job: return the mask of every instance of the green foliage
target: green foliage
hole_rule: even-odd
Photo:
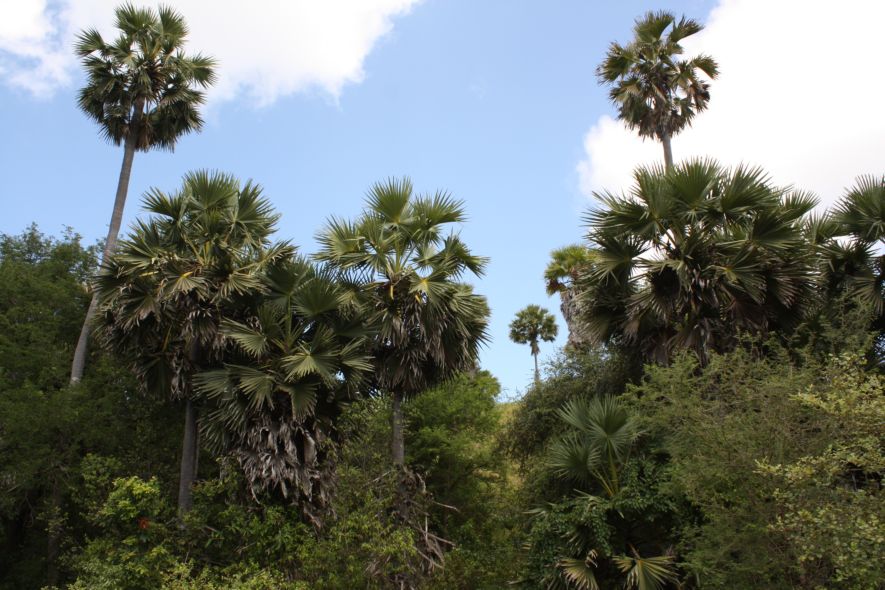
[[[533,385],[518,403],[501,436],[502,444],[510,456],[516,460],[521,472],[525,474],[538,464],[533,458],[542,452],[551,436],[559,430],[558,412],[565,403],[586,396],[612,396],[622,393],[626,384],[636,372],[635,364],[628,356],[617,351],[603,351],[599,349],[583,350],[567,349],[559,354],[547,368],[546,379]]]
[[[818,583],[821,587],[854,589],[875,588],[885,575],[880,557],[885,553],[885,506],[882,495],[881,482],[885,469],[885,384],[880,374],[865,373],[861,360],[850,354],[834,359],[828,368],[823,382],[793,396],[794,400],[811,411],[817,420],[829,424],[833,436],[824,450],[816,454],[808,454],[789,464],[775,464],[765,461],[760,462],[759,471],[777,482],[773,497],[780,510],[776,520],[769,525],[772,531],[786,536],[795,553],[804,578]]]
[[[646,381],[631,393],[654,446],[668,457],[665,479],[667,494],[685,497],[693,506],[698,518],[684,522],[677,548],[684,569],[711,588],[756,587],[777,588],[866,587],[875,559],[865,559],[879,552],[881,537],[866,525],[882,519],[881,508],[868,495],[878,490],[882,438],[869,439],[878,411],[864,399],[876,390],[878,378],[866,376],[857,366],[838,361],[824,366],[810,358],[800,366],[792,365],[786,353],[772,346],[766,359],[742,350],[712,358],[702,371],[692,359],[683,356],[669,367],[650,367]],[[851,489],[851,475],[876,485]],[[871,452],[869,466],[854,467],[855,460],[864,465],[864,448]],[[838,421],[833,418],[832,410],[840,406],[845,413]]]
[[[169,422],[175,411],[140,397],[130,376],[111,358],[95,353],[89,377],[76,387],[67,387],[70,358],[89,301],[83,282],[95,266],[96,248],[84,248],[75,234],[68,232],[60,239],[46,238],[33,226],[20,236],[0,236],[0,403],[0,572],[0,589],[38,588],[46,581],[50,554],[56,557],[77,546],[92,527],[82,516],[83,483],[80,474],[88,468],[87,453],[113,454],[120,473],[167,473],[171,468],[167,459],[177,453]]]
[[[495,399],[501,390],[497,380],[484,370],[474,375],[462,375],[411,400],[404,406],[408,463],[423,476],[432,500],[428,509],[432,530],[455,545],[446,555],[444,567],[430,580],[430,588],[451,589],[491,589],[501,587],[512,573],[510,566],[516,547],[514,531],[517,519],[512,509],[515,498],[506,460],[497,447],[496,437],[501,428],[501,410]]]

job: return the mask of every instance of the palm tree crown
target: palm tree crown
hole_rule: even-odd
[[[170,195],[156,189],[149,190],[144,201],[145,209],[153,215],[146,221],[137,221],[130,237],[124,241],[99,274],[95,285],[105,316],[103,336],[116,350],[133,355],[133,367],[147,389],[184,398],[191,394],[191,374],[221,359],[222,347],[219,331],[225,307],[264,288],[261,274],[278,261],[291,257],[295,249],[286,243],[271,245],[269,239],[278,218],[259,187],[251,183],[241,184],[234,177],[219,173],[197,172],[186,175],[182,190]]]
[[[596,70],[600,82],[611,86],[610,98],[618,110],[619,118],[643,137],[656,138],[664,144],[666,166],[673,166],[669,139],[690,124],[697,113],[705,109],[710,98],[709,84],[701,78],[701,73],[714,80],[718,74],[718,66],[711,56],[699,55],[690,59],[682,59],[683,49],[680,44],[682,40],[701,31],[703,27],[696,21],[683,17],[679,19],[669,12],[649,12],[635,22],[633,39],[627,46],[612,42],[604,60]]]
[[[200,54],[186,55],[182,49],[188,34],[187,26],[182,16],[169,7],[161,6],[155,11],[126,4],[116,9],[116,26],[121,33],[114,42],[105,41],[96,29],[85,30],[78,36],[75,51],[83,59],[88,81],[80,92],[78,103],[82,110],[99,125],[103,136],[117,146],[133,133],[136,150],[146,151],[154,147],[172,149],[180,136],[200,129],[203,123],[197,107],[204,102],[203,90],[215,81],[214,60]]]
[[[447,226],[465,221],[463,205],[444,193],[415,197],[410,180],[389,180],[371,188],[363,214],[354,222],[332,219],[318,238],[321,248],[316,258],[337,268],[352,286],[353,298],[365,306],[367,320],[378,331],[371,348],[375,369],[375,387],[393,396],[393,462],[403,466],[404,460],[400,403],[460,372],[474,368],[480,345],[487,340],[488,307],[484,297],[474,294],[472,287],[460,281],[466,273],[481,274],[487,260],[472,254],[456,233],[444,233]]]
[[[472,288],[460,281],[467,271],[480,276],[487,260],[472,254],[456,234],[443,235],[445,225],[465,221],[462,204],[443,193],[414,198],[410,180],[390,180],[372,187],[364,214],[354,223],[333,219],[319,238],[321,250],[317,257],[347,272],[354,285],[367,295],[371,314],[381,330],[374,347],[378,366],[378,385],[385,391],[399,391],[408,397],[424,390],[458,371],[470,368],[475,360],[479,345],[485,342],[487,306],[483,297],[473,294]]]
[[[810,194],[774,187],[761,170],[739,167],[729,172],[713,161],[693,160],[666,171],[660,167],[640,168],[634,173],[635,184],[626,196],[606,192],[595,195],[602,205],[588,214],[590,246],[597,252],[580,284],[585,327],[597,343],[624,342],[639,347],[650,359],[665,362],[675,349],[686,348],[695,351],[703,361],[708,351],[728,350],[741,330],[761,335],[771,331],[786,333],[798,323],[813,290],[810,248],[803,230],[803,218],[817,203]]]

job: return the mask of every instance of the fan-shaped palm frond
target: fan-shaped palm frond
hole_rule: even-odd
[[[634,552],[634,556],[614,556],[613,560],[620,571],[626,575],[626,588],[633,590],[662,590],[669,582],[674,582],[678,579],[675,571],[672,557],[668,555],[641,557]]]
[[[617,399],[608,397],[602,398],[572,400],[558,411],[558,415],[568,428],[565,434],[551,445],[547,460],[548,464],[558,476],[587,484],[598,483],[611,498],[619,491],[619,471],[628,458],[633,447],[640,434],[638,423],[620,403]]]
[[[787,332],[797,324],[813,291],[812,263],[806,216],[817,201],[810,195],[773,186],[762,170],[740,166],[730,172],[711,160],[691,160],[665,172],[661,167],[637,169],[634,186],[625,195],[599,194],[601,205],[586,216],[590,229],[588,236],[594,261],[578,279],[583,323],[589,336],[599,344],[616,339],[641,348],[648,358],[665,361],[677,347],[694,349],[702,360],[708,352],[727,349],[741,330],[763,335],[773,330]],[[832,231],[820,222],[816,224],[821,232]]]

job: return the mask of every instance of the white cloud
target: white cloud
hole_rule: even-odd
[[[219,62],[219,82],[212,91],[213,99],[229,99],[243,94],[259,104],[268,104],[280,97],[306,90],[318,89],[336,98],[346,84],[359,83],[364,77],[363,62],[375,44],[392,29],[394,18],[406,14],[419,0],[261,0],[237,1],[175,0],[174,7],[183,14],[191,30],[188,50],[214,56]],[[0,7],[0,81],[25,89],[37,96],[49,96],[59,87],[69,84],[78,66],[71,49],[77,31],[93,26],[109,37],[114,37],[113,10],[120,0],[2,0]]]
[[[709,16],[704,31],[684,43],[688,53],[704,52],[713,55],[719,62],[721,74],[712,86],[710,108],[696,118],[694,126],[673,139],[674,157],[711,156],[730,166],[743,162],[764,167],[778,184],[789,184],[817,193],[824,203],[835,201],[858,174],[885,172],[885,77],[882,70],[881,26],[885,19],[885,1],[845,0],[837,3],[812,0],[722,0]],[[581,190],[586,196],[599,189],[620,190],[630,185],[631,170],[638,164],[663,161],[662,149],[657,142],[644,142],[611,117],[603,115],[584,137],[585,157],[577,166]]]

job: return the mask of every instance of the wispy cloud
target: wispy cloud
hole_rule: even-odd
[[[189,49],[216,57],[220,63],[220,81],[212,91],[212,99],[230,99],[242,95],[261,105],[269,104],[281,97],[307,90],[319,90],[337,98],[345,85],[362,82],[365,75],[363,63],[378,40],[390,32],[395,18],[406,14],[419,0],[291,0],[287,2],[272,0],[251,0],[247,2],[208,2],[204,0],[175,0],[174,7],[184,15],[191,29]],[[47,97],[60,87],[70,84],[78,65],[71,51],[76,33],[86,27],[97,27],[105,34],[113,37],[112,19],[117,0],[25,0],[5,2],[0,10],[0,82],[27,90],[38,97]]]
[[[722,0],[709,16],[705,30],[685,43],[687,51],[711,53],[720,63],[721,76],[712,83],[710,109],[699,115],[694,126],[672,140],[675,159],[710,155],[731,166],[743,162],[764,167],[777,183],[794,185],[817,193],[825,203],[834,201],[858,174],[883,172],[885,168],[885,116],[882,109],[885,81],[882,71],[881,23],[885,22],[885,2],[846,0],[839,2],[809,2],[805,0]],[[603,115],[587,133],[584,140],[585,156],[577,167],[582,192],[587,195],[602,188],[617,190],[628,187],[632,170],[637,164],[662,161],[662,150],[658,143],[640,140],[611,117]]]

